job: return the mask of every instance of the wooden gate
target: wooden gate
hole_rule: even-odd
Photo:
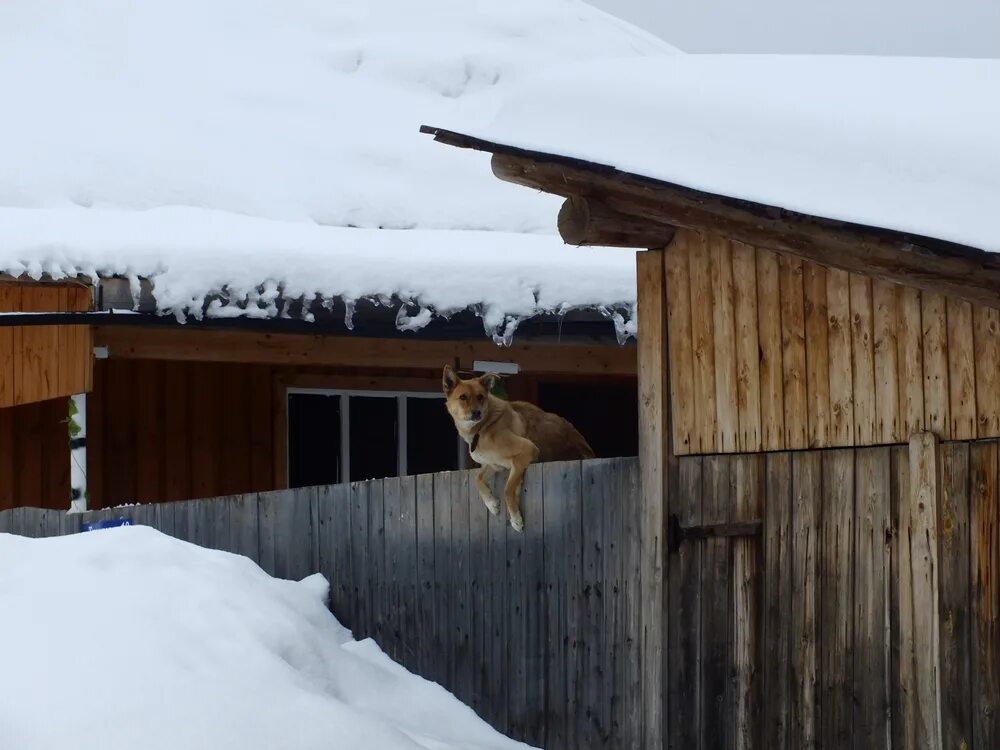
[[[998,449],[996,441],[937,444],[931,435],[920,435],[907,446],[681,458],[674,473],[670,509],[685,537],[667,557],[667,656],[665,717],[669,748],[1000,748],[1000,628],[998,506]]]

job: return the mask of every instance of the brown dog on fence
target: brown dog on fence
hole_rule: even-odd
[[[544,411],[531,403],[519,401],[509,402],[490,394],[499,375],[489,374],[473,379],[461,379],[450,365],[444,367],[442,384],[448,410],[460,435],[469,445],[471,458],[482,466],[476,480],[479,493],[489,511],[495,515],[499,513],[500,506],[487,484],[490,477],[503,467],[510,471],[504,494],[511,525],[516,531],[523,531],[524,524],[519,505],[519,495],[524,474],[529,464],[539,462],[593,458],[594,452],[581,434],[564,418]]]

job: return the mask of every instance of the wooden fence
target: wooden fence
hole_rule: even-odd
[[[638,591],[639,584],[637,459],[631,458],[545,464],[529,467],[522,502],[526,525],[523,535],[512,531],[503,516],[490,516],[479,498],[470,472],[453,472],[230,497],[115,508],[78,515],[25,507],[0,512],[0,530],[36,537],[72,533],[89,521],[126,517],[192,543],[246,555],[274,576],[297,579],[319,571],[331,581],[331,610],[358,638],[372,636],[389,655],[410,669],[447,687],[500,731],[544,748],[636,748],[639,724]]]

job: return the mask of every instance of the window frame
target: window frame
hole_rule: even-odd
[[[291,466],[290,441],[290,411],[287,407],[290,395],[296,394],[334,396],[339,398],[340,432],[340,450],[341,484],[353,481],[350,476],[350,398],[391,398],[396,400],[396,415],[397,477],[408,476],[407,399],[411,398],[444,400],[444,394],[438,391],[361,389],[348,388],[302,386],[287,385],[284,390],[284,397],[285,466]],[[467,468],[467,456],[466,445],[456,430],[456,446],[458,471]],[[290,475],[285,483],[290,485]]]

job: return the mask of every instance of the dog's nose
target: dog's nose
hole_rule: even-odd
[[[481,419],[481,411],[479,410],[472,410],[471,414],[471,418],[475,421],[477,421]]]

